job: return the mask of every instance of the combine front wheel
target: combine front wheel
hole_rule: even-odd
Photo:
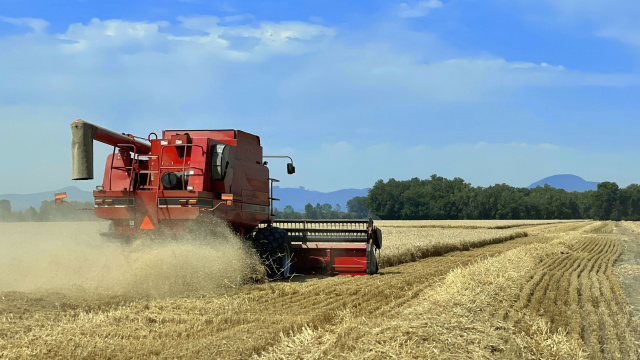
[[[268,226],[263,228],[259,228],[256,232],[253,238],[253,245],[261,259],[267,271],[268,278],[273,279],[288,278],[290,274],[291,257],[289,247],[286,240],[286,231],[276,227]]]

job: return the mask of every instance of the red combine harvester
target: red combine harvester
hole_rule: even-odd
[[[285,278],[293,274],[363,275],[377,273],[379,252],[383,236],[371,219],[350,221],[334,220],[273,220],[273,183],[279,181],[269,177],[269,172],[258,136],[238,130],[164,130],[160,138],[153,132],[145,139],[128,134],[117,133],[81,120],[71,122],[72,140],[72,180],[93,180],[93,140],[113,146],[113,153],[107,157],[103,180],[93,193],[95,199],[94,212],[97,217],[112,220],[112,235],[128,238],[143,234],[169,233],[177,236],[194,228],[202,228],[214,217],[226,221],[236,234],[251,241],[266,267],[270,278]],[[292,161],[287,166],[287,173],[294,174],[295,168]],[[61,201],[62,194],[55,199]]]

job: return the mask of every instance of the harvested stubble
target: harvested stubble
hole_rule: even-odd
[[[357,358],[378,359],[395,358],[412,359],[433,358],[576,359],[640,359],[640,323],[631,317],[629,309],[616,281],[611,275],[611,266],[619,251],[620,238],[601,238],[575,232],[543,241],[544,234],[533,244],[517,248],[496,257],[452,271],[438,285],[428,287],[411,301],[400,307],[379,313],[367,319],[366,326],[358,326],[359,318],[347,313],[339,324],[319,329],[307,329],[282,340],[281,344],[262,354],[261,358],[274,359],[299,358],[313,359],[334,358],[353,359]]]
[[[402,228],[396,227],[387,227],[385,223],[379,225],[383,233],[383,246],[380,259],[380,267],[393,266],[429,257],[438,256],[455,251],[462,251],[519,238],[527,236],[527,232],[523,231],[486,229],[429,228],[415,227]]]
[[[600,234],[613,234],[618,224],[603,223],[589,227],[592,234],[584,233],[580,236],[568,236],[558,243],[559,250],[546,256],[532,274],[513,310],[504,315],[517,327],[524,330],[527,325],[522,323],[524,316],[541,315],[550,322],[550,331],[564,334],[568,337],[582,342],[591,358],[614,358],[635,359],[640,358],[640,348],[639,344],[640,324],[633,317],[627,300],[613,271],[613,264],[622,251],[622,236],[604,235]]]
[[[234,288],[225,293],[155,300],[111,298],[85,300],[57,294],[4,293],[0,313],[0,358],[238,358],[297,359],[478,358],[573,359],[611,357],[610,353],[593,353],[582,337],[568,336],[556,323],[555,316],[531,311],[526,305],[521,311],[527,314],[516,321],[508,310],[519,304],[520,296],[545,261],[573,248],[582,240],[596,237],[579,232],[583,225],[545,225],[529,231],[531,236],[462,252],[456,252],[382,270],[380,276],[304,279],[300,282],[280,282]],[[618,349],[627,349],[637,337],[634,324],[608,310],[609,321],[600,321],[597,326],[604,333],[621,327],[629,329],[628,338],[604,336],[605,346],[619,340]],[[591,294],[590,303],[595,310],[606,304],[606,290]],[[593,318],[578,310],[581,323],[588,324]],[[605,276],[597,281],[600,288],[615,281]],[[561,290],[573,283],[561,281],[550,283]],[[555,299],[541,302],[545,309],[556,304]],[[567,297],[567,304],[575,303],[574,295]],[[586,275],[583,282],[594,278]],[[612,290],[614,300],[619,294]]]
[[[311,329],[319,329],[341,322],[346,316],[359,319],[351,325],[358,327],[366,326],[373,318],[410,303],[423,291],[434,284],[452,269],[476,262],[478,258],[485,258],[528,243],[527,237],[513,241],[471,251],[454,253],[449,256],[431,258],[419,263],[410,263],[382,272],[383,276],[363,277],[337,277],[319,280],[305,279],[300,283],[273,283],[235,288],[223,295],[205,294],[201,297],[176,298],[150,301],[145,299],[109,297],[86,298],[47,293],[41,294],[5,293],[0,312],[2,323],[0,330],[0,357],[17,358],[120,358],[143,357],[244,358],[259,354],[282,341],[282,334],[296,334]]]

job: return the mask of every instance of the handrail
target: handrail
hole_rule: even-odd
[[[195,146],[201,148],[202,154],[203,156],[205,153],[205,151],[203,146],[198,144],[168,144],[166,145],[162,145],[161,153],[161,157],[162,157],[164,149],[168,147],[173,147],[186,146],[184,147],[191,146]]]
[[[293,165],[293,161],[291,157],[290,156],[282,155],[264,155],[263,158],[288,158],[291,162]]]

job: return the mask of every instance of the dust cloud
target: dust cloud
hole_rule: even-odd
[[[163,297],[178,296],[219,291],[264,276],[264,272],[255,253],[243,241],[236,237],[222,224],[217,224],[214,234],[182,236],[179,240],[161,239],[138,239],[128,244],[106,239],[99,234],[107,230],[108,222],[59,222],[55,223],[0,223],[0,291],[44,292],[58,292],[66,294],[90,294],[127,295],[151,297]]]

